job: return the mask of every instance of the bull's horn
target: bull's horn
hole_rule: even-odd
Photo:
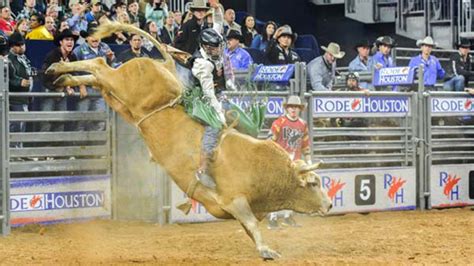
[[[308,172],[313,171],[319,168],[319,166],[324,162],[322,161],[317,162],[319,163],[315,163],[311,165],[302,166],[300,170],[299,171],[300,173],[304,173]]]

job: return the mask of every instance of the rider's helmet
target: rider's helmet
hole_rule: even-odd
[[[214,60],[217,60],[221,58],[223,54],[224,44],[224,40],[222,36],[215,30],[211,28],[207,28],[203,30],[202,30],[199,36],[199,44],[200,46],[204,51],[207,55],[209,57]]]

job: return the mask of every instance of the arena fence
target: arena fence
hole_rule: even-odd
[[[0,235],[7,235],[10,231],[10,214],[9,207],[10,191],[9,166],[8,157],[9,130],[7,117],[8,109],[8,98],[7,93],[8,89],[7,82],[7,66],[5,60],[0,60],[0,125],[0,224]]]

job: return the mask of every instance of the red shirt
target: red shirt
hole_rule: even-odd
[[[0,30],[1,30],[6,33],[9,32],[11,32],[10,33],[14,31],[15,21],[7,21],[3,19],[0,19]]]
[[[302,159],[302,155],[308,155],[310,152],[310,144],[308,132],[308,127],[305,121],[299,118],[294,121],[290,120],[286,115],[280,117],[274,121],[271,128],[272,136],[272,140],[279,144],[283,148],[291,155],[293,160]]]

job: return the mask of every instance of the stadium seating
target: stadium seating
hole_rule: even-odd
[[[319,56],[320,54],[319,46],[318,42],[314,36],[309,34],[309,35],[299,35],[295,43],[295,48],[306,48],[311,49],[315,52],[316,56]]]
[[[319,55],[320,54],[316,54],[315,50],[307,48],[295,48],[294,51],[300,56],[302,61],[308,63]]]
[[[265,55],[263,51],[260,50],[255,48],[245,48],[245,50],[249,53],[252,58],[254,62],[254,63],[259,64],[264,64],[265,59]]]

